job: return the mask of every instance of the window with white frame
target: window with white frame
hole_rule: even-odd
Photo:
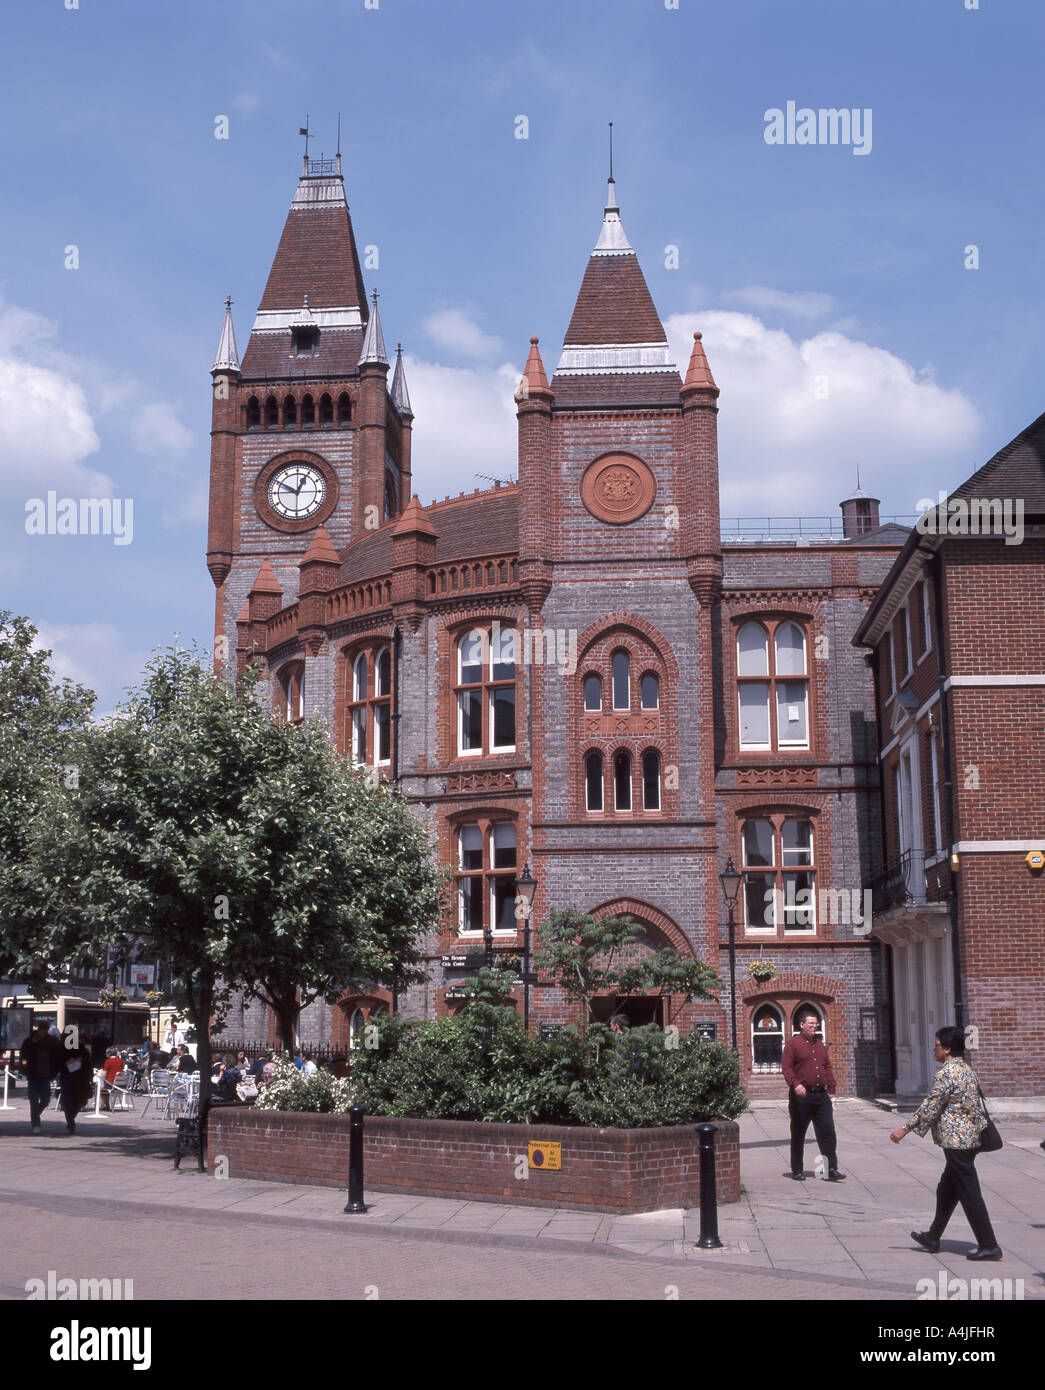
[[[305,682],[304,663],[295,662],[281,669],[279,676],[279,698],[278,713],[289,722],[296,722],[304,718],[304,686]]]
[[[642,802],[643,810],[659,810],[661,806],[660,780],[661,772],[660,753],[654,749],[646,749],[642,755]]]
[[[902,673],[901,682],[909,677],[913,668],[909,612],[908,606],[905,604],[898,613],[899,651]]]
[[[923,579],[921,585],[923,639],[922,646],[923,654],[932,649],[932,623],[930,599],[930,583],[928,579]]]
[[[391,717],[392,669],[390,646],[363,649],[354,656],[351,668],[351,700],[349,706],[349,726],[352,762],[357,766],[386,766],[390,764],[392,732]]]
[[[740,742],[741,748],[753,750],[773,750],[805,749],[809,747],[809,704],[805,632],[797,622],[785,620],[771,623],[745,622],[738,630],[736,639]]]
[[[462,756],[478,756],[484,753],[501,753],[514,751],[516,745],[515,666],[517,633],[496,623],[492,629],[472,629],[458,641],[454,695],[457,727],[457,753]]]
[[[586,808],[588,812],[602,812],[604,808],[604,759],[601,751],[593,750],[585,756],[585,786]]]
[[[629,710],[631,702],[630,693],[630,658],[627,651],[620,649],[613,653],[611,665],[612,677],[612,702],[614,710]]]
[[[490,932],[514,933],[516,929],[515,892],[517,849],[515,825],[511,822],[499,821],[491,822],[482,821],[461,825],[457,831],[457,870],[458,930],[461,935],[484,935],[489,927]]]
[[[783,1016],[777,1005],[766,1003],[759,1006],[751,1016],[752,1069],[757,1074],[781,1073],[784,1038]]]
[[[746,819],[742,826],[742,864],[745,914],[744,923],[747,934],[792,935],[816,931],[816,892],[814,860],[814,839],[812,822],[802,816],[776,815]]]

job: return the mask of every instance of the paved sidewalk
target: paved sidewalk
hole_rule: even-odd
[[[786,1102],[764,1101],[741,1120],[742,1201],[719,1207],[720,1252],[698,1249],[699,1213],[675,1211],[625,1216],[378,1193],[367,1194],[369,1209],[365,1216],[344,1217],[345,1193],[334,1189],[235,1179],[219,1180],[172,1169],[173,1126],[132,1115],[81,1116],[78,1136],[66,1136],[61,1116],[48,1112],[43,1136],[29,1136],[26,1103],[0,1115],[0,1198],[80,1196],[140,1214],[178,1209],[329,1229],[330,1223],[460,1244],[617,1253],[624,1258],[686,1262],[709,1270],[762,1272],[811,1282],[824,1280],[885,1298],[914,1295],[920,1278],[947,1276],[1022,1279],[1024,1298],[1045,1298],[1045,1155],[1039,1147],[1041,1127],[1035,1122],[1009,1120],[1002,1125],[1006,1148],[978,1161],[985,1197],[1006,1259],[987,1266],[969,1264],[964,1255],[974,1242],[959,1210],[936,1257],[913,1247],[908,1232],[929,1225],[941,1163],[939,1149],[911,1134],[899,1147],[887,1140],[897,1118],[863,1101],[843,1100],[836,1104],[839,1159],[849,1180],[835,1185],[813,1177],[814,1144],[807,1144],[807,1182],[798,1185],[783,1176],[789,1167]]]

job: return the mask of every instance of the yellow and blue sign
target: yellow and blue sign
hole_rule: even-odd
[[[538,1169],[561,1170],[561,1142],[528,1141],[528,1161],[530,1169]]]

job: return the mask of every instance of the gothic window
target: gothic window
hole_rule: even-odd
[[[315,406],[313,398],[311,394],[307,394],[302,398],[301,409],[301,427],[304,429],[310,429],[315,427]]]
[[[462,825],[457,829],[456,881],[458,912],[458,930],[460,934],[485,934],[488,929],[493,932],[514,933],[516,929],[515,910],[515,888],[517,853],[515,826],[511,821],[479,821]]]
[[[338,421],[339,427],[350,423],[352,410],[350,397],[348,393],[342,392],[339,397],[338,402]]]
[[[647,672],[642,675],[641,682],[641,708],[645,710],[654,710],[659,708],[659,679],[655,673]]]
[[[584,707],[587,712],[600,712],[602,708],[602,679],[596,674],[587,674],[584,680]]]
[[[612,697],[614,710],[630,710],[630,659],[628,653],[623,650],[618,650],[613,653],[611,666],[612,672]]]
[[[321,428],[332,428],[334,423],[333,412],[333,403],[329,394],[325,393],[320,397],[319,410],[319,423]]]
[[[760,750],[809,748],[808,684],[806,662],[806,638],[803,628],[791,620],[765,625],[758,622],[746,622],[737,632],[737,671],[741,747]]]
[[[621,749],[614,754],[613,766],[614,770],[614,807],[616,811],[630,811],[632,807],[632,758],[629,751]]]
[[[271,395],[267,397],[265,404],[265,425],[266,429],[273,430],[278,428],[278,403],[275,396]]]
[[[357,1006],[352,1012],[349,1019],[349,1048],[353,1050],[363,1047],[365,1035],[365,1018],[362,1009]]]
[[[390,475],[386,473],[384,495],[384,519],[388,520],[397,515],[398,511],[397,492],[395,481]]]
[[[454,691],[457,731],[457,753],[466,756],[513,751],[516,745],[515,712],[515,651],[517,635],[513,628],[501,629],[498,624],[493,630],[472,629],[457,642],[456,681]]]
[[[816,925],[816,905],[813,826],[810,820],[800,817],[779,815],[746,819],[742,827],[742,865],[744,880],[745,927],[749,934],[789,935],[814,932]]]
[[[757,1074],[782,1073],[783,1031],[783,1018],[781,1012],[775,1005],[767,1003],[760,1006],[752,1015],[751,1026],[753,1072]]]
[[[659,810],[661,806],[660,781],[660,755],[655,749],[647,749],[642,756],[642,784],[643,788],[642,799],[643,810]]]
[[[352,699],[349,708],[349,718],[352,760],[355,765],[381,767],[390,764],[392,735],[391,724],[391,652],[388,646],[362,649],[354,658],[351,669]]]
[[[278,676],[279,698],[277,713],[289,722],[296,722],[304,717],[304,665],[299,661],[283,667]]]
[[[586,809],[590,812],[602,812],[604,803],[603,794],[604,761],[602,752],[592,751],[585,756]]]
[[[818,1022],[815,1038],[820,1041],[825,1041],[825,1021],[822,1009],[806,1000],[793,1010],[791,1017],[791,1027],[792,1035],[797,1035],[800,1031],[799,1022],[804,1015],[811,1012],[816,1015]]]
[[[296,402],[293,396],[289,396],[285,397],[283,408],[284,416],[284,429],[292,429],[296,427],[297,419],[297,411]]]
[[[246,410],[246,424],[248,430],[256,430],[260,428],[261,418],[259,400],[253,396],[248,399]]]

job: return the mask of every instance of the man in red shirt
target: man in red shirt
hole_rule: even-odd
[[[846,1175],[838,1170],[831,1096],[836,1092],[836,1084],[825,1044],[815,1037],[820,1024],[818,1016],[811,1010],[799,1016],[799,1034],[793,1037],[785,1047],[782,1060],[783,1074],[789,1086],[789,1103],[791,1142],[791,1178],[804,1181],[803,1162],[805,1135],[812,1120],[817,1144],[827,1163],[829,1181],[843,1181]]]

